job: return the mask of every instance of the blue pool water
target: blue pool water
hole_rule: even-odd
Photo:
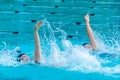
[[[119,66],[120,61],[119,57],[98,57],[94,55],[91,55],[88,50],[84,49],[80,44],[83,43],[78,41],[78,44],[76,44],[77,39],[75,38],[71,39],[66,37],[67,33],[63,32],[65,31],[58,28],[55,30],[53,30],[49,22],[45,20],[44,19],[44,24],[40,30],[39,29],[39,33],[42,29],[44,36],[40,36],[41,40],[42,54],[42,63],[41,65],[35,64],[33,62],[25,64],[19,63],[16,60],[16,55],[19,54],[15,51],[20,50],[28,54],[31,58],[32,59],[33,58],[34,50],[34,43],[32,43],[27,42],[24,44],[20,44],[19,46],[11,45],[10,45],[5,42],[1,43],[0,60],[0,79],[3,80],[36,80],[40,79],[45,80],[81,80],[91,80],[95,79],[100,80],[107,80],[105,79],[112,80],[119,80],[120,78],[120,64]],[[99,42],[98,41],[98,45],[103,46],[99,48],[101,49],[101,51],[109,53],[114,53],[112,52],[119,54],[119,49],[115,48],[112,46],[106,46]],[[59,32],[59,35],[58,33],[56,37],[56,32]],[[108,47],[104,50],[103,47]],[[47,37],[46,33],[50,35]],[[97,39],[100,40],[96,36]],[[48,32],[47,30],[48,28]]]
[[[120,37],[119,38],[120,32],[120,11],[119,13],[120,5],[120,0],[107,0],[109,1],[101,0],[96,0],[92,1],[86,0],[44,0],[45,1],[37,0],[0,0],[0,57],[0,80],[120,80]],[[102,54],[100,58],[98,55],[93,55],[87,50],[82,47],[82,43],[87,42],[89,43],[88,37],[85,30],[85,23],[83,17],[85,13],[89,13],[91,20],[91,26],[98,44],[100,52],[94,52],[98,54],[101,53],[117,54],[117,56],[110,57]],[[39,65],[32,62],[34,51],[34,42],[33,33],[35,22],[40,19],[43,19],[43,25],[40,29],[39,32],[42,51],[42,63]],[[15,51],[20,50],[24,53],[28,54],[31,58],[31,62],[25,64],[16,62],[16,57],[19,53]]]

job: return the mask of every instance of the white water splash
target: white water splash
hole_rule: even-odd
[[[66,38],[66,34],[63,30],[57,29],[56,30],[58,31],[56,31],[52,29],[50,23],[46,21],[43,21],[46,23],[43,25],[46,25],[48,29],[49,37],[47,37],[47,32],[44,33],[44,37],[47,42],[48,45],[49,43],[49,46],[43,46],[45,51],[46,50],[47,50],[46,52],[50,54],[46,55],[46,53],[42,53],[42,61],[43,65],[52,66],[61,68],[67,68],[68,70],[77,71],[81,71],[85,73],[90,73],[95,72],[109,74],[115,74],[120,73],[120,65],[118,64],[112,67],[107,66],[105,67],[101,64],[104,63],[108,63],[94,55],[91,55],[90,51],[83,48],[82,46],[78,45],[73,45],[70,40],[67,40]],[[6,66],[10,66],[16,64],[17,64],[15,60],[15,54],[18,54],[15,52],[17,47],[15,49],[6,51],[2,50],[0,52],[1,56],[0,57],[0,64]],[[120,46],[118,45],[118,47],[116,48],[108,46],[103,43],[101,39],[97,39],[98,41],[98,45],[100,45],[100,49],[107,52],[111,52],[111,48],[114,53],[114,50],[119,51]],[[61,33],[60,37],[61,39],[58,42],[57,39],[55,35],[55,32],[57,32]],[[47,43],[43,41],[42,43]],[[60,45],[58,45],[58,43],[59,42]],[[117,42],[115,43],[119,44]],[[62,46],[62,51],[61,49]],[[45,49],[46,48],[48,49]]]

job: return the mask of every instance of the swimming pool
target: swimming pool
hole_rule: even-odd
[[[88,12],[91,16],[91,27],[93,28],[96,39],[98,44],[101,51],[108,53],[115,53],[119,54],[119,47],[120,49],[119,40],[120,40],[118,36],[120,34],[119,27],[119,22],[120,18],[119,14],[120,2],[116,0],[111,0],[107,2],[103,1],[96,0],[98,1],[93,1],[85,0],[87,1],[71,0],[58,0],[52,1],[44,0],[46,1],[34,0],[29,0],[31,1],[23,0],[19,1],[19,0],[8,1],[8,2],[1,0],[1,10],[0,14],[3,16],[0,16],[0,43],[1,41],[0,48],[0,80],[40,80],[38,79],[47,80],[107,80],[105,79],[112,80],[120,80],[120,57],[99,57],[92,55],[86,50],[81,46],[83,42],[89,42],[87,36],[85,29],[85,26],[83,18],[84,14]],[[32,64],[19,64],[16,60],[16,54],[17,56],[16,50],[20,49],[23,53],[27,53],[32,59],[34,53],[34,49],[33,32],[35,21],[40,19],[44,19],[44,24],[39,31],[40,36],[41,40],[42,54],[42,65]],[[85,5],[87,3],[90,5]]]

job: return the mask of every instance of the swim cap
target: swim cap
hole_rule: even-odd
[[[22,53],[17,56],[17,61],[19,61],[20,63],[21,59],[20,60],[21,56],[26,55],[27,54]]]
[[[88,43],[84,43],[82,44],[83,46],[88,45]]]

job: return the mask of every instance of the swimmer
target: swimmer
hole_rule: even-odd
[[[34,56],[34,62],[36,63],[40,63],[41,61],[41,53],[40,40],[38,32],[39,29],[42,25],[42,21],[37,21],[39,22],[35,25],[34,34],[35,47]],[[17,61],[22,62],[30,62],[30,59],[28,55],[23,53],[21,54],[19,54],[17,58]]]
[[[92,28],[91,28],[89,23],[90,21],[89,15],[88,14],[84,16],[84,18],[86,22],[86,28],[88,36],[89,39],[91,44],[85,43],[83,45],[84,48],[88,49],[92,50],[91,49],[95,52],[98,53],[99,51],[99,56],[102,57],[120,57],[120,55],[116,54],[103,52],[101,53],[98,49],[95,38],[94,37],[93,33]]]
[[[95,51],[98,50],[95,39],[93,33],[93,32],[90,26],[89,21],[90,23],[89,15],[88,14],[84,16],[84,18],[86,22],[86,28],[88,36],[89,39],[91,44],[85,43],[83,44],[84,48],[91,49]]]

